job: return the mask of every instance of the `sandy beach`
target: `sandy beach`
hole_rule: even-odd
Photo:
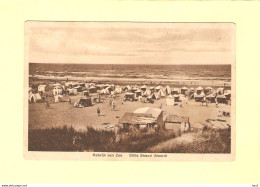
[[[193,100],[184,99],[182,108],[178,102],[176,106],[167,106],[165,97],[155,101],[153,104],[149,103],[145,103],[138,101],[132,101],[134,102],[127,101],[122,104],[124,93],[118,95],[115,99],[116,108],[115,111],[112,111],[108,101],[113,98],[102,96],[104,99],[104,103],[99,103],[89,107],[81,108],[77,108],[72,105],[80,98],[83,97],[83,93],[79,93],[75,96],[70,96],[72,103],[70,104],[67,102],[51,103],[51,109],[46,109],[46,103],[29,103],[29,129],[41,129],[54,127],[65,126],[63,125],[72,126],[78,130],[86,130],[87,126],[91,126],[97,129],[109,129],[108,126],[114,126],[118,123],[119,119],[123,116],[125,112],[132,112],[136,109],[140,107],[146,107],[146,106],[158,108],[162,105],[164,119],[170,114],[175,114],[181,116],[185,116],[189,117],[191,124],[194,122],[205,122],[206,119],[223,119],[228,121],[226,122],[230,122],[230,117],[218,117],[218,112],[223,110],[230,112],[232,106],[224,104],[219,104],[217,109],[215,103],[212,103],[207,106],[202,106],[200,102],[196,102]],[[98,118],[97,111],[98,106],[101,111],[101,116]]]

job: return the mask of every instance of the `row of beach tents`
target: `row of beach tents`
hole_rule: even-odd
[[[170,96],[168,100],[173,98],[170,97],[172,96],[176,102],[179,98],[179,94],[182,94],[191,98],[193,98],[197,101],[199,101],[206,96],[209,100],[217,97],[221,97],[226,99],[230,99],[231,95],[230,90],[225,93],[223,88],[218,88],[216,92],[213,93],[213,89],[211,87],[207,87],[203,89],[202,87],[197,87],[196,89],[184,87],[180,88],[172,88],[169,86],[164,87],[160,85],[155,87],[149,87],[145,85],[139,87],[135,85],[133,86],[128,85],[126,86],[122,86],[111,84],[100,84],[79,82],[64,82],[66,83],[46,84],[42,85],[38,85],[38,87],[33,93],[33,90],[30,86],[29,93],[29,100],[34,102],[41,99],[40,97],[46,97],[46,95],[53,96],[56,101],[63,95],[75,95],[79,92],[82,92],[84,96],[89,96],[90,93],[98,93],[102,95],[114,95],[119,94],[124,92],[126,100],[129,99],[133,99],[137,98],[141,96],[150,99],[158,100],[162,97],[166,97]]]

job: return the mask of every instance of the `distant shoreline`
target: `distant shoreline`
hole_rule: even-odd
[[[154,79],[134,78],[121,78],[101,77],[76,77],[66,76],[62,77],[54,76],[47,76],[41,75],[39,76],[29,76],[30,80],[30,82],[37,81],[52,81],[56,82],[61,81],[83,81],[105,83],[111,83],[119,85],[126,85],[130,84],[131,85],[135,84],[140,85],[166,85],[180,87],[184,86],[189,87],[193,87],[195,88],[199,86],[219,87],[223,87],[225,83],[225,88],[231,88],[231,82],[226,82],[222,80],[188,80],[182,79],[178,80],[162,79]]]

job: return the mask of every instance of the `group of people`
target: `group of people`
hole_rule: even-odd
[[[109,103],[112,111],[113,110],[114,111],[116,106],[114,100],[110,100]]]

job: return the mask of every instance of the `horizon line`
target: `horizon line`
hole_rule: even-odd
[[[97,63],[65,63],[67,62],[61,63],[56,63],[40,62],[29,62],[29,64],[68,64],[83,65],[233,65],[230,63],[231,64],[226,63],[228,64],[205,64],[207,63],[199,64],[180,64],[182,63],[178,64],[141,64],[139,63],[135,64],[131,63],[133,64],[126,63],[122,64],[114,63],[105,63],[107,64],[103,63],[105,64]]]

